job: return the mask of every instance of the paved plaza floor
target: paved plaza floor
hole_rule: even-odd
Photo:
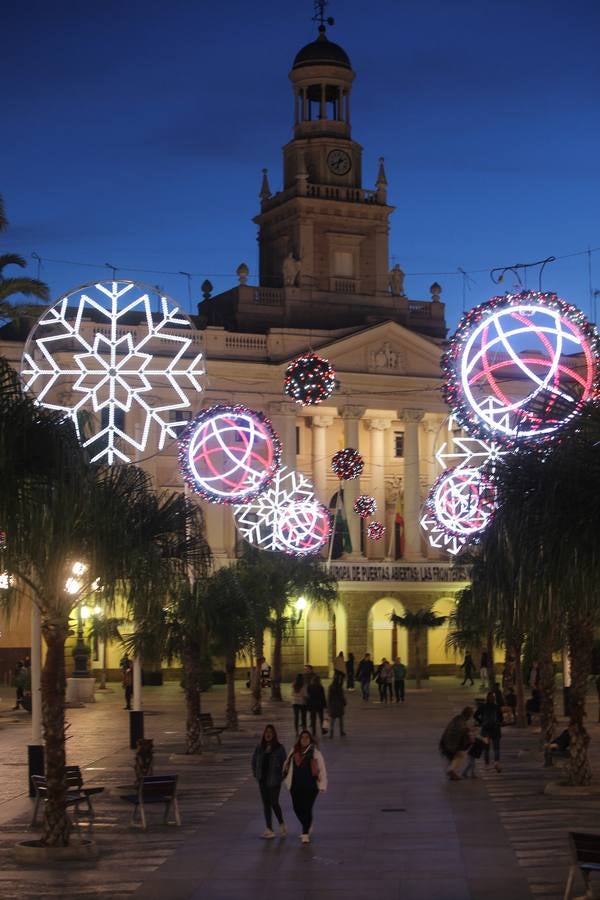
[[[178,684],[144,689],[145,733],[155,741],[155,773],[178,773],[181,794],[182,828],[161,825],[159,810],[151,810],[147,833],[129,827],[130,808],[118,798],[123,786],[132,783],[133,755],[128,746],[128,717],[118,685],[85,709],[68,710],[68,762],[81,765],[86,780],[108,788],[97,800],[94,833],[100,852],[97,862],[55,865],[46,869],[20,866],[13,859],[14,842],[30,838],[31,801],[26,797],[28,716],[10,711],[11,692],[6,688],[0,708],[0,897],[4,900],[39,898],[110,898],[114,900],[229,900],[261,896],[280,896],[288,900],[357,900],[371,895],[391,900],[518,900],[562,897],[569,861],[566,834],[569,827],[599,828],[600,795],[554,796],[543,793],[545,783],[559,774],[542,768],[537,733],[505,727],[502,743],[503,773],[479,771],[479,779],[448,783],[437,748],[440,734],[448,719],[481,692],[448,679],[432,679],[422,691],[409,690],[405,705],[385,707],[375,702],[363,703],[357,693],[348,693],[347,737],[321,740],[329,775],[329,790],[317,800],[312,844],[302,845],[286,788],[281,792],[289,836],[269,841],[259,839],[264,826],[257,788],[249,769],[250,755],[266,722],[274,722],[288,748],[293,733],[290,703],[274,704],[267,700],[261,719],[248,715],[249,696],[239,687],[240,733],[225,733],[219,753],[200,763],[183,761],[183,696]],[[203,696],[204,710],[223,720],[224,689],[219,686]],[[600,782],[600,725],[592,724],[594,766]],[[597,719],[595,697],[590,702],[590,719]]]

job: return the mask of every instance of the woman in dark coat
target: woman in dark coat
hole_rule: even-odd
[[[501,729],[503,722],[501,709],[497,704],[494,692],[490,691],[487,695],[485,704],[480,705],[474,716],[475,720],[481,727],[481,737],[490,739],[484,751],[484,757],[485,765],[489,767],[490,759],[490,744],[493,749],[494,755],[494,767],[498,773],[501,771],[500,762],[500,751]]]
[[[344,725],[344,716],[346,701],[342,684],[338,679],[334,679],[329,688],[327,697],[330,722],[329,728],[330,730],[330,740],[334,735],[335,720],[339,720],[340,736],[345,736]]]
[[[310,730],[312,734],[316,736],[316,722],[318,716],[321,727],[321,732],[326,733],[323,728],[324,712],[327,705],[324,689],[319,676],[313,675],[308,683],[307,692],[307,709],[310,715]]]
[[[285,749],[278,740],[277,734],[273,725],[266,725],[260,744],[255,748],[251,763],[253,775],[258,781],[263,807],[266,825],[266,829],[261,836],[266,839],[271,839],[275,837],[272,827],[272,813],[274,812],[280,827],[280,835],[285,836],[287,832],[279,802],[279,797],[283,775],[283,767],[286,760],[286,753]]]

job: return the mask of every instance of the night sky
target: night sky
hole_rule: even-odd
[[[288,74],[297,49],[317,37],[311,0],[169,0],[5,0],[2,5],[0,185],[12,227],[0,239],[0,250],[43,257],[41,273],[55,297],[82,283],[107,277],[106,261],[119,267],[119,275],[158,284],[188,307],[186,278],[143,270],[191,271],[194,309],[204,277],[219,291],[236,284],[235,269],[242,260],[250,264],[252,284],[257,280],[256,230],[250,218],[258,212],[261,167],[268,167],[272,191],[281,189],[281,146],[292,136],[293,106]],[[346,49],[357,74],[352,97],[353,137],[364,146],[363,184],[373,188],[379,155],[384,155],[394,213],[389,252],[407,272],[406,291],[414,299],[428,298],[431,281],[442,282],[449,326],[453,331],[465,301],[468,308],[496,293],[489,268],[600,247],[600,3],[596,0],[331,0],[327,12],[337,20],[327,35]],[[592,314],[587,254],[562,259],[546,269],[542,288],[557,291]],[[600,290],[600,251],[592,254],[591,288]],[[91,266],[59,264],[50,259],[96,264]],[[458,266],[471,273],[465,288]],[[529,273],[528,286],[537,288],[537,275]]]

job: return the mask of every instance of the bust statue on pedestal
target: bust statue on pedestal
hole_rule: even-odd
[[[389,273],[389,286],[393,296],[405,296],[404,287],[404,282],[405,274],[398,264],[395,264]]]

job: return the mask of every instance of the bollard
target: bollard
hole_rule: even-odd
[[[28,745],[28,776],[29,796],[32,797],[36,794],[31,780],[31,776],[36,775],[45,775],[44,764],[44,745]]]
[[[137,749],[137,741],[144,738],[144,715],[143,711],[133,710],[130,713],[130,749]]]

